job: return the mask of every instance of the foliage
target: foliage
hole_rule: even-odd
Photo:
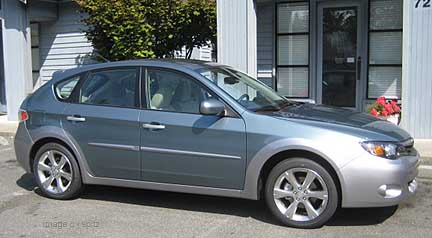
[[[180,50],[185,46],[187,50],[187,58],[190,58],[193,48],[207,45],[216,40],[216,4],[214,0],[75,0],[81,7],[81,11],[86,16],[82,20],[87,26],[86,35],[101,56],[113,61],[129,59],[173,57],[175,51]]]
[[[179,13],[180,16],[177,23],[178,41],[180,45],[186,46],[187,58],[190,58],[193,48],[196,46],[200,47],[208,44],[212,42],[216,44],[216,27],[217,23],[216,14],[216,6],[214,1],[198,0],[189,0],[187,1],[180,1],[182,2]]]

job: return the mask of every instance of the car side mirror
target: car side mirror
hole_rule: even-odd
[[[200,105],[200,113],[204,115],[223,115],[225,110],[225,105],[218,100],[214,99],[209,99],[202,101]]]
[[[224,78],[224,83],[230,85],[236,84],[239,83],[239,79],[232,76],[229,76]]]

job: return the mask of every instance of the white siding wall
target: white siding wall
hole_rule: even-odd
[[[28,20],[26,16],[26,9],[25,5],[18,1],[3,1],[2,7],[3,29],[3,40],[4,62],[5,87],[7,106],[8,120],[16,121],[18,118],[18,110],[23,100],[31,90],[32,86],[31,65],[31,56],[29,27]]]
[[[410,132],[415,138],[432,139],[432,66],[432,7],[424,8],[425,2],[421,2],[418,8],[414,8],[417,1],[404,1],[403,63],[402,96],[402,126]]]
[[[82,31],[84,29],[84,25],[80,22],[81,17],[78,11],[78,5],[72,2],[60,4],[59,9],[58,20],[51,22],[43,22],[40,26],[40,54],[41,62],[40,81],[42,83],[51,79],[52,75],[55,71],[68,69],[87,64],[94,63],[89,57],[93,50],[91,43],[87,39]]]
[[[257,70],[257,61],[256,57],[257,51],[257,45],[256,6],[254,0],[217,0],[217,23],[218,45],[218,62],[220,63],[229,65],[248,73],[253,76],[256,76]]]
[[[257,6],[257,65],[258,79],[260,80],[269,86],[273,86],[273,75],[274,41],[274,23],[275,19],[274,12],[274,2],[269,2],[271,3],[259,4]]]
[[[78,67],[82,65],[95,63],[96,62],[89,57],[94,50],[91,43],[87,39],[84,32],[85,26],[80,20],[82,16],[78,13],[79,7],[76,3],[71,2],[60,4],[57,21],[42,22],[40,25],[40,62],[41,66],[39,84],[42,84],[51,79],[52,75],[55,71]],[[209,47],[204,47],[200,49],[194,49],[192,59],[196,59],[210,61],[212,60],[211,53],[212,49]],[[180,52],[180,59],[183,54],[185,52]]]

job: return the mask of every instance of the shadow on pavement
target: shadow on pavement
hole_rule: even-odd
[[[265,202],[231,198],[198,195],[169,192],[145,190],[93,185],[88,186],[80,198],[85,199],[109,201],[121,203],[176,209],[199,212],[222,214],[253,218],[263,222],[275,225],[280,225],[273,217],[266,207]],[[339,209],[333,218],[328,222],[327,226],[364,226],[380,224],[393,215],[397,211],[397,206],[384,208],[366,208],[344,209]]]
[[[200,195],[169,192],[148,190],[123,188],[116,187],[88,185],[80,198],[82,199],[86,199],[107,201],[130,204],[155,207],[183,210],[198,212],[221,214],[238,216],[243,217],[249,217],[269,223],[277,225],[278,223],[273,219],[271,214],[266,209],[265,203],[261,201],[256,201],[240,199],[220,197]]]
[[[37,188],[37,185],[34,179],[34,176],[31,174],[25,173],[27,174],[23,174],[16,182],[17,185],[22,188],[28,191],[32,191],[36,189],[34,188]]]
[[[339,209],[331,220],[326,224],[329,226],[361,226],[374,225],[382,223],[393,215],[397,211],[398,207],[396,205],[391,207],[369,208],[349,208]]]
[[[280,225],[273,217],[267,208],[264,201],[258,201],[230,198],[199,195],[137,189],[116,187],[104,186],[88,185],[79,198],[83,199],[107,201],[128,204],[176,209],[199,212],[211,213],[248,217],[267,223],[275,225]],[[327,226],[363,226],[380,224],[392,216],[397,211],[397,206],[383,208],[367,208],[339,209],[331,220],[327,224]],[[32,174],[23,174],[16,182],[17,185],[28,191],[33,191],[40,196],[43,196],[39,190]]]

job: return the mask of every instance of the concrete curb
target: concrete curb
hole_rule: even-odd
[[[0,135],[10,135],[14,136],[18,127],[18,122],[0,122]]]
[[[14,137],[15,136],[15,132],[0,132],[0,136],[5,137]]]
[[[432,140],[428,139],[415,139],[415,147],[422,157],[431,157],[432,159]]]
[[[422,155],[421,160],[422,165],[427,165],[432,166],[432,157],[429,157],[423,156]]]
[[[432,178],[432,169],[421,169],[420,167],[419,172],[418,178],[422,179],[426,179],[431,180]]]
[[[418,178],[425,179],[432,179],[432,158],[430,157],[422,157],[421,160],[421,164],[419,167],[419,171]]]

